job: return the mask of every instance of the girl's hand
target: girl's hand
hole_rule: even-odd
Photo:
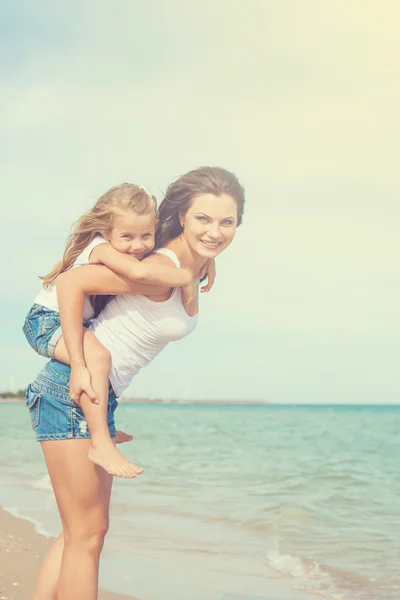
[[[70,383],[70,397],[75,403],[80,404],[80,397],[82,393],[86,393],[92,403],[99,404],[99,401],[94,392],[91,385],[91,377],[88,369],[84,366],[71,366]]]
[[[210,291],[214,284],[216,273],[215,259],[208,259],[207,261],[201,270],[200,275],[200,279],[203,279],[203,277],[207,276],[207,284],[199,289],[202,293],[206,292],[207,293]]]

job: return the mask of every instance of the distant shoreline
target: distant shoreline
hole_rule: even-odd
[[[190,404],[213,405],[244,405],[248,406],[253,405],[267,405],[272,404],[268,401],[260,400],[261,401],[254,400],[250,401],[240,400],[195,400],[175,399],[169,400],[157,399],[135,398],[128,398],[122,397],[118,399],[118,403],[147,404]],[[0,403],[20,403],[26,400],[22,397],[5,396],[0,398]]]

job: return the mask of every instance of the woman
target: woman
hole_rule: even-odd
[[[108,417],[109,433],[115,432],[114,412],[117,405],[115,394],[120,394],[140,368],[147,365],[169,341],[179,339],[190,333],[196,324],[197,306],[197,287],[183,301],[178,290],[164,287],[133,284],[105,267],[92,265],[64,273],[58,278],[58,292],[65,344],[71,360],[71,368],[53,360],[46,365],[28,390],[27,403],[30,409],[33,427],[47,432],[46,439],[40,436],[41,443],[63,526],[63,533],[55,541],[44,560],[35,590],[34,600],[93,600],[97,599],[99,558],[108,524],[112,476],[88,460],[88,441],[83,416],[78,406],[70,400],[67,387],[70,374],[85,387],[82,348],[82,313],[85,294],[102,295],[117,295],[104,308],[92,326],[94,333],[111,354],[112,362]],[[206,261],[217,256],[231,243],[241,222],[244,208],[244,190],[232,173],[219,168],[204,167],[187,173],[169,186],[159,211],[160,226],[156,238],[157,251],[144,260],[188,269],[196,282]],[[60,439],[60,430],[68,422],[71,439]]]

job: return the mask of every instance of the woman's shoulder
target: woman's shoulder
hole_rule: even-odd
[[[177,254],[173,249],[167,247],[163,247],[153,251],[153,255],[157,257],[164,256],[162,257],[166,257],[171,261],[172,261],[177,268],[181,268],[181,264]]]

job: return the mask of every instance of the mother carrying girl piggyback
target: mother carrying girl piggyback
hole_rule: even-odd
[[[82,216],[73,226],[62,259],[44,279],[43,286],[25,320],[23,330],[28,341],[34,350],[43,356],[56,359],[73,367],[70,383],[70,397],[78,403],[82,391],[87,390],[88,397],[84,396],[80,403],[85,419],[79,422],[80,432],[91,439],[88,458],[115,476],[134,477],[142,471],[126,459],[115,447],[107,425],[107,404],[110,369],[110,354],[89,328],[89,321],[99,312],[98,307],[105,304],[104,297],[85,299],[83,309],[83,357],[70,356],[62,333],[57,292],[59,276],[70,269],[90,264],[102,264],[132,282],[164,285],[176,287],[185,285],[190,289],[194,277],[186,270],[139,261],[154,248],[156,223],[156,199],[143,187],[131,184],[122,184],[107,191],[96,203],[93,208]],[[128,441],[132,437],[117,431],[115,435],[117,442]],[[48,432],[37,430],[38,440],[47,439]],[[72,437],[66,432],[60,432],[57,438]],[[214,265],[205,265],[204,270],[210,270]]]
[[[150,284],[134,282],[131,271],[121,273],[119,260],[126,257],[118,254],[109,269],[105,255],[92,254],[97,250],[126,237],[146,239],[152,230],[148,212],[144,211],[138,227],[138,214],[123,210],[110,224],[111,231],[98,231],[103,240],[84,258],[87,265],[69,269],[57,276],[56,286],[66,359],[72,367],[52,359],[42,370],[27,390],[27,400],[33,428],[42,447],[61,518],[63,532],[54,543],[43,563],[36,587],[34,600],[96,600],[97,594],[99,558],[108,525],[112,475],[88,458],[91,443],[88,422],[82,409],[83,404],[97,408],[85,392],[81,395],[81,407],[70,398],[69,379],[74,382],[75,390],[88,392],[93,397],[105,393],[94,386],[96,360],[89,370],[93,380],[94,394],[86,375],[85,340],[95,338],[109,371],[108,397],[105,416],[109,435],[115,436],[114,412],[118,404],[116,399],[131,382],[133,377],[157,355],[169,342],[183,338],[193,330],[197,321],[198,303],[198,281],[205,268],[231,243],[242,220],[244,205],[244,191],[234,174],[221,168],[205,167],[187,173],[170,185],[159,209],[159,223],[155,240],[156,250],[135,266],[143,266],[145,276],[159,276],[159,283]],[[92,321],[88,330],[81,329],[87,295],[115,295]],[[136,475],[143,470],[131,465]],[[182,294],[177,285],[183,286]]]

